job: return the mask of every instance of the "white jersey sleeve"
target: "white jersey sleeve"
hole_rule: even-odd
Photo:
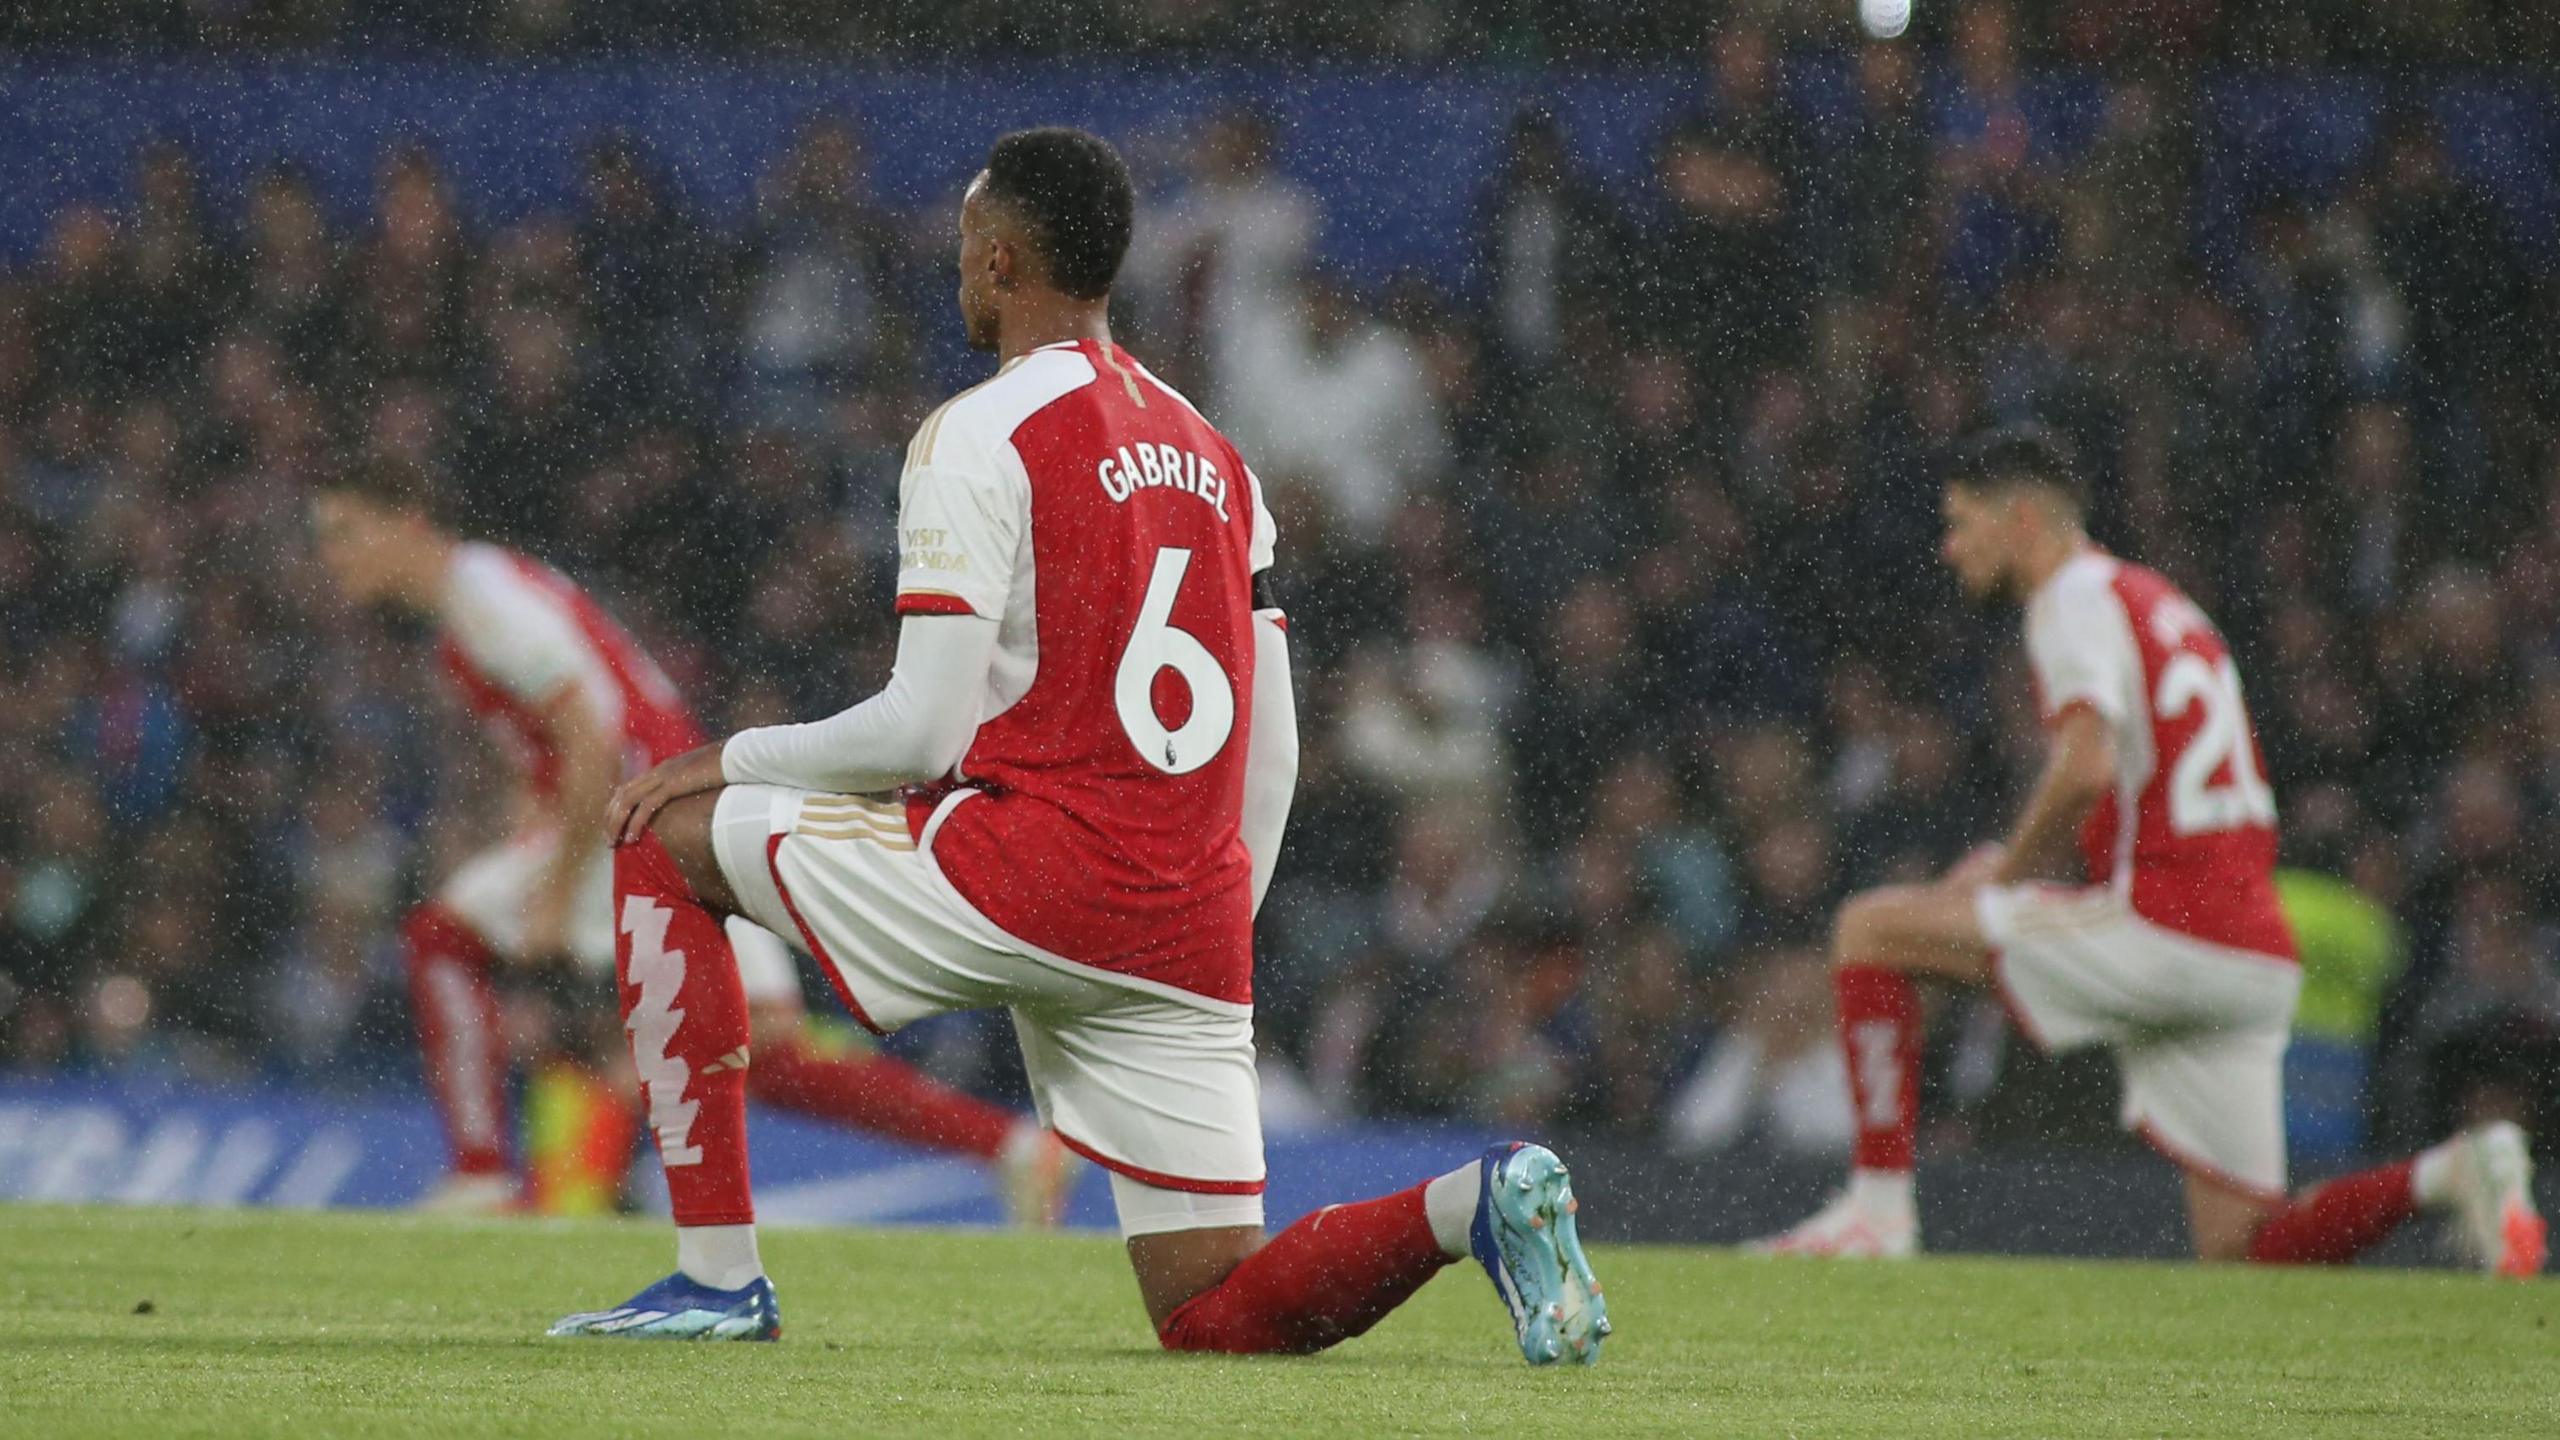
[[[922,426],[910,449],[900,486],[898,608],[899,614],[973,614],[992,621],[1003,619],[1020,549],[1027,540],[1030,521],[1029,477],[1010,445],[973,433],[966,415],[947,423],[948,407]]]
[[[2026,645],[2044,715],[2055,719],[2072,706],[2085,704],[2096,711],[2113,730],[2119,730],[2145,713],[2141,695],[2143,666],[2124,606],[2113,587],[2113,565],[2096,555],[2070,561],[2033,599],[2026,614]]]
[[[1245,471],[1253,514],[1249,560],[1249,573],[1259,575],[1270,569],[1276,561],[1276,523],[1266,505],[1263,486],[1255,473],[1248,464]]]
[[[841,794],[872,794],[943,777],[959,762],[969,740],[997,635],[997,623],[972,616],[912,615],[902,620],[898,655],[890,682],[880,693],[822,721],[751,728],[732,735],[722,748],[722,777],[731,784],[764,783]]]
[[[1256,651],[1244,793],[1238,832],[1251,861],[1253,903],[1258,913],[1273,876],[1293,801],[1300,754],[1287,633],[1275,613],[1263,612],[1253,623]]]
[[[469,543],[458,546],[448,577],[442,616],[445,630],[471,668],[525,707],[539,709],[566,687],[576,685],[601,708],[615,707],[619,692],[605,663],[598,657],[566,605],[524,571],[524,563],[495,546]]]

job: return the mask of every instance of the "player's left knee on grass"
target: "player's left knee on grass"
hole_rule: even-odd
[[[1216,1287],[1265,1243],[1261,1197],[1208,1195],[1147,1185],[1114,1172],[1111,1187],[1122,1234],[1150,1322],[1166,1348],[1184,1348],[1168,1327],[1176,1312],[1192,1300]]]
[[[1261,1226],[1221,1227],[1129,1236],[1126,1245],[1149,1321],[1164,1348],[1175,1350],[1197,1348],[1184,1343],[1175,1317],[1192,1301],[1217,1287],[1265,1242]]]
[[[1365,1333],[1465,1250],[1465,1241],[1444,1239],[1430,1199],[1433,1187],[1454,1182],[1460,1207],[1470,1211],[1481,1177],[1473,1164],[1443,1177],[1372,1199],[1325,1207],[1308,1214],[1265,1242],[1258,1225],[1132,1236],[1130,1247],[1161,1345],[1168,1350],[1267,1355],[1309,1355]],[[1200,1219],[1247,1200],[1258,1220],[1259,1197],[1194,1196]],[[1190,1297],[1166,1307],[1187,1289]],[[1123,1204],[1124,1227],[1132,1212]]]

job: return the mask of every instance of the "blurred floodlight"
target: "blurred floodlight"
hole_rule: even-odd
[[[1912,0],[1859,0],[1859,17],[1864,28],[1871,37],[1888,40],[1898,38],[1907,30],[1912,12]]]

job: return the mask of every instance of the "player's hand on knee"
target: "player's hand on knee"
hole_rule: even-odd
[[[647,832],[660,810],[676,799],[720,788],[726,783],[721,761],[721,746],[715,742],[677,756],[618,786],[607,803],[606,831],[609,842],[617,846],[634,843]]]

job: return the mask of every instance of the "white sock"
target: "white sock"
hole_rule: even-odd
[[[678,1269],[690,1278],[713,1289],[730,1290],[741,1288],[764,1274],[754,1224],[678,1227],[677,1232],[678,1245]]]
[[[1482,1187],[1482,1161],[1474,1161],[1428,1182],[1424,1196],[1425,1209],[1435,1238],[1443,1250],[1453,1258],[1465,1258],[1471,1254],[1470,1234]]]
[[[1855,1202],[1872,1215],[1909,1219],[1917,1215],[1912,1172],[1906,1171],[1861,1169],[1852,1170],[1848,1190]]]
[[[2413,1198],[2421,1208],[2437,1208],[2452,1202],[2451,1185],[2453,1168],[2463,1142],[2460,1136],[2422,1151],[2412,1162],[2411,1182]]]

